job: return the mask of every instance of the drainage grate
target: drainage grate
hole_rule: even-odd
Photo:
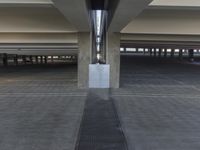
[[[123,133],[121,129],[120,122],[112,99],[106,100],[105,100],[94,94],[90,93],[86,102],[85,107],[84,113],[79,133],[79,137],[77,141],[76,148],[76,150],[127,150],[127,147],[125,138]]]

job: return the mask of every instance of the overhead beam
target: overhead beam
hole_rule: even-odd
[[[0,0],[0,4],[52,4],[54,3],[50,0]]]
[[[48,44],[47,43],[51,44],[52,43],[62,44],[72,43],[77,44],[78,42],[78,40],[77,33],[0,33],[0,46],[7,43],[8,45],[12,43],[18,44],[17,43],[21,44],[22,43],[26,44],[33,43],[37,44],[42,43],[42,44],[44,43]]]
[[[128,23],[145,9],[152,0],[120,0],[117,5],[115,9],[110,11],[113,12],[111,20],[109,20],[110,22],[109,27],[109,31],[112,32],[120,32]]]
[[[200,43],[200,35],[177,35],[173,34],[175,35],[165,34],[131,34],[121,33],[121,40],[124,41],[168,41],[172,42],[170,41],[181,42],[193,42]]]
[[[186,49],[190,48],[199,49],[200,47],[200,43],[199,45],[200,39],[199,41],[199,36],[187,35],[151,35],[133,34],[121,34],[121,42],[120,42],[122,47],[133,47],[140,48],[144,47],[151,48],[181,48]]]
[[[53,2],[50,0],[0,0],[0,8],[5,7],[53,7]]]
[[[21,44],[11,43],[9,44],[0,44],[0,53],[14,54],[25,55],[77,55],[78,53],[78,45],[76,44],[71,43],[65,44],[52,43],[50,44],[45,43],[41,44],[36,44],[32,43],[28,44]]]
[[[175,6],[182,7],[200,7],[200,1],[196,0],[155,0],[149,5],[152,6],[168,6],[177,7]]]
[[[88,5],[85,0],[53,0],[55,6],[65,17],[72,25],[74,25],[79,32],[89,32],[90,30],[90,23],[89,18],[90,20],[89,13]]]
[[[78,50],[65,49],[65,50],[56,49],[50,50],[39,49],[31,50],[21,50],[19,51],[14,49],[6,50],[1,50],[0,48],[0,53],[12,54],[23,55],[45,55],[49,56],[53,55],[55,56],[70,55],[78,55]]]

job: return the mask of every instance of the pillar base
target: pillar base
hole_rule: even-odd
[[[89,67],[89,88],[110,88],[110,65],[104,64],[90,64]]]

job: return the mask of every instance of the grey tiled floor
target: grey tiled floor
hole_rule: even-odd
[[[167,60],[160,61],[159,59],[151,58],[146,58],[140,57],[140,58],[128,56],[122,56],[121,75],[121,82],[122,88],[117,90],[112,90],[112,95],[115,100],[116,105],[127,140],[128,144],[130,150],[200,150],[200,71],[200,66],[188,64],[184,64]]]
[[[123,56],[121,68],[121,88],[109,91],[115,103],[130,150],[200,150],[200,104],[200,66],[188,64],[183,64],[179,62],[149,58]],[[0,68],[0,150],[73,150],[76,142],[84,107],[87,91],[77,89],[77,73],[76,66],[70,65],[51,65],[49,66],[24,66],[4,68]]]
[[[86,96],[86,91],[77,89],[76,66],[70,65],[51,65],[49,66],[25,66],[2,68],[0,70],[0,150],[73,150],[75,146],[76,141],[82,115]]]

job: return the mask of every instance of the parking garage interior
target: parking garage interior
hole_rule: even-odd
[[[133,0],[104,1],[62,0],[38,0],[34,1],[14,0],[0,0],[0,46],[0,149],[5,150],[200,150],[200,144],[200,93],[200,69],[200,34],[199,25],[200,3],[196,0],[191,1],[187,0]],[[90,65],[102,66],[109,65],[109,88],[90,88]],[[103,83],[104,76],[103,72],[98,80]],[[102,15],[97,15],[99,11]]]

